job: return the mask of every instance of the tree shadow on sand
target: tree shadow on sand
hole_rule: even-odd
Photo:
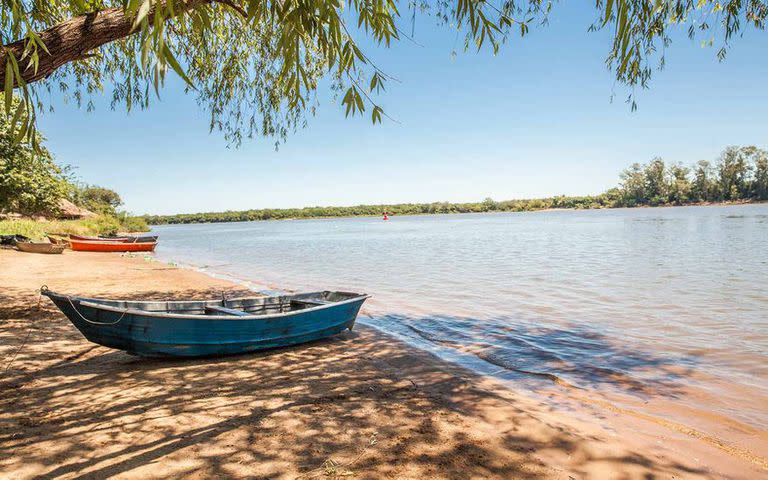
[[[89,344],[51,303],[43,300],[40,309],[29,310],[35,295],[10,289],[3,292],[0,313],[0,353],[4,360],[18,347],[27,328],[32,335],[0,382],[0,478],[102,478],[118,475],[141,477],[343,478],[353,475],[357,478],[549,478],[568,472],[580,476],[595,464],[609,465],[620,477],[695,475],[709,479],[709,473],[657,457],[631,452],[621,456],[603,455],[599,447],[603,440],[566,429],[526,409],[511,397],[483,388],[472,374],[365,328],[309,344],[232,357],[182,360],[141,358]],[[193,298],[215,298],[211,291],[185,291],[173,296]],[[164,298],[163,292],[141,292],[132,298]],[[570,459],[566,467],[541,460],[552,457]]]

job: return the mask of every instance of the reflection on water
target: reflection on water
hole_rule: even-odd
[[[683,398],[688,407],[711,411],[762,429],[768,425],[768,289],[768,205],[726,206],[439,216],[394,217],[388,222],[373,218],[256,222],[155,227],[161,239],[157,253],[161,258],[201,266],[275,289],[338,289],[364,291],[375,295],[366,307],[367,322],[489,374],[509,378],[530,377],[582,389],[593,389],[643,397]]]

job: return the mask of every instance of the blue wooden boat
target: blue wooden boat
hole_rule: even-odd
[[[41,294],[48,296],[89,341],[140,356],[169,356],[192,357],[237,354],[270,348],[288,346],[320,339],[340,333],[346,329],[352,329],[359,310],[368,296],[364,294],[328,291],[292,295],[198,301],[145,301],[111,300],[78,297],[59,294],[42,287]]]

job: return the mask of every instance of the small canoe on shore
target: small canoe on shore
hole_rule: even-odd
[[[74,240],[87,241],[117,242],[124,243],[149,243],[156,242],[159,236],[130,236],[108,237],[100,237],[82,236],[73,234],[69,234],[69,238]]]
[[[158,242],[136,242],[130,243],[106,241],[97,241],[77,240],[70,238],[69,242],[72,250],[77,251],[106,252],[153,252]]]
[[[22,252],[46,254],[61,254],[65,248],[65,246],[46,242],[32,242],[16,241],[16,248]]]
[[[97,344],[143,356],[169,356],[192,357],[237,354],[270,348],[283,347],[325,338],[352,329],[359,310],[368,296],[364,294],[326,291],[292,295],[201,301],[141,301],[111,300],[75,297],[54,293],[43,286],[41,293],[49,297],[87,339]]]

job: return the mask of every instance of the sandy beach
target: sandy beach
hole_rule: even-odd
[[[582,479],[717,478],[768,478],[765,460],[740,447],[717,444],[689,433],[608,408],[596,409],[570,404],[571,411],[519,393],[497,382],[442,361],[371,328],[359,326],[354,331],[320,342],[236,357],[183,360],[144,359],[89,343],[47,299],[40,299],[36,290],[43,285],[64,293],[137,299],[208,298],[246,293],[238,285],[142,257],[66,251],[63,255],[38,255],[0,249],[0,457],[0,478],[318,478]]]

